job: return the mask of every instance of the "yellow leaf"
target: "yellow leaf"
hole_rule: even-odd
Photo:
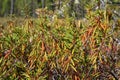
[[[77,72],[76,68],[72,65],[70,63],[71,68],[76,72]]]
[[[92,63],[93,64],[95,64],[97,59],[97,57],[94,57],[94,59]]]
[[[47,61],[48,59],[48,57],[45,51],[44,59]]]
[[[25,49],[25,45],[22,45],[22,53],[24,53]]]
[[[71,62],[73,66],[75,66],[74,62],[71,58]]]

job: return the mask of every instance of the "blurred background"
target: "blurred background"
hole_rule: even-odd
[[[115,10],[111,12],[115,12],[119,17],[120,5],[120,1],[118,0],[0,0],[0,17],[4,17],[12,15],[12,16],[16,16],[20,17],[28,15],[34,17],[36,17],[35,10],[38,8],[46,8],[47,10],[51,10],[57,13],[62,17],[64,17],[66,15],[70,17],[74,17],[78,19],[80,18],[84,18],[87,11],[90,10],[94,10],[92,11],[99,9],[106,9],[106,8],[108,5],[108,3],[110,7],[108,8],[112,8],[109,10]]]

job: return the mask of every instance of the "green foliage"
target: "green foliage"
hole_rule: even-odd
[[[10,0],[3,0],[5,1],[0,1],[1,3],[0,2],[1,6],[1,10],[0,13],[3,15],[5,12],[8,13],[10,8],[9,9],[9,5],[8,5],[10,2]]]
[[[119,35],[120,28],[119,27],[120,22],[118,19],[115,25],[115,29],[112,28],[114,22],[115,21],[110,18],[107,17],[111,16],[103,10],[97,10],[95,11],[90,11],[86,16],[87,20],[80,20],[80,24],[79,26],[75,24],[75,20],[71,18],[68,17],[64,19],[56,19],[56,21],[52,21],[48,18],[47,20],[46,18],[26,19],[24,20],[22,25],[18,25],[14,26],[15,25],[8,24],[5,28],[1,29],[0,36],[0,79],[11,80],[25,79],[26,80],[53,80],[53,78],[56,80],[63,80],[67,79],[68,80],[94,80],[100,79],[104,80],[111,79],[119,79],[120,58],[120,54]],[[77,23],[79,23],[79,20],[77,20]]]

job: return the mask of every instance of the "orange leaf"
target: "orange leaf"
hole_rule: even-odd
[[[42,51],[40,52],[44,52],[45,50],[45,45],[43,41],[42,44]]]
[[[87,33],[88,35],[89,36],[90,36],[93,30],[93,28],[89,28]]]
[[[101,24],[101,28],[105,31],[107,29],[107,25],[103,24]]]
[[[86,34],[83,34],[82,39],[83,44],[86,40]]]
[[[80,78],[79,77],[75,75],[74,78],[74,80],[80,80]]]

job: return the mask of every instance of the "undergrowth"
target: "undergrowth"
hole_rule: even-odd
[[[0,38],[0,79],[3,80],[114,80],[118,80],[120,77],[120,45],[119,38],[120,26],[119,19],[117,24],[115,24],[115,28],[113,30],[113,21],[109,19],[109,15],[105,15],[105,11],[99,11],[98,9],[98,11],[91,13],[87,16],[86,21],[80,22],[80,26],[76,26],[75,21],[74,19],[70,18],[66,18],[60,22],[59,23],[60,19],[56,19],[56,21],[50,21],[49,18],[29,19],[24,20],[23,24],[21,25],[16,25],[18,26],[8,24],[5,28],[1,27]]]

